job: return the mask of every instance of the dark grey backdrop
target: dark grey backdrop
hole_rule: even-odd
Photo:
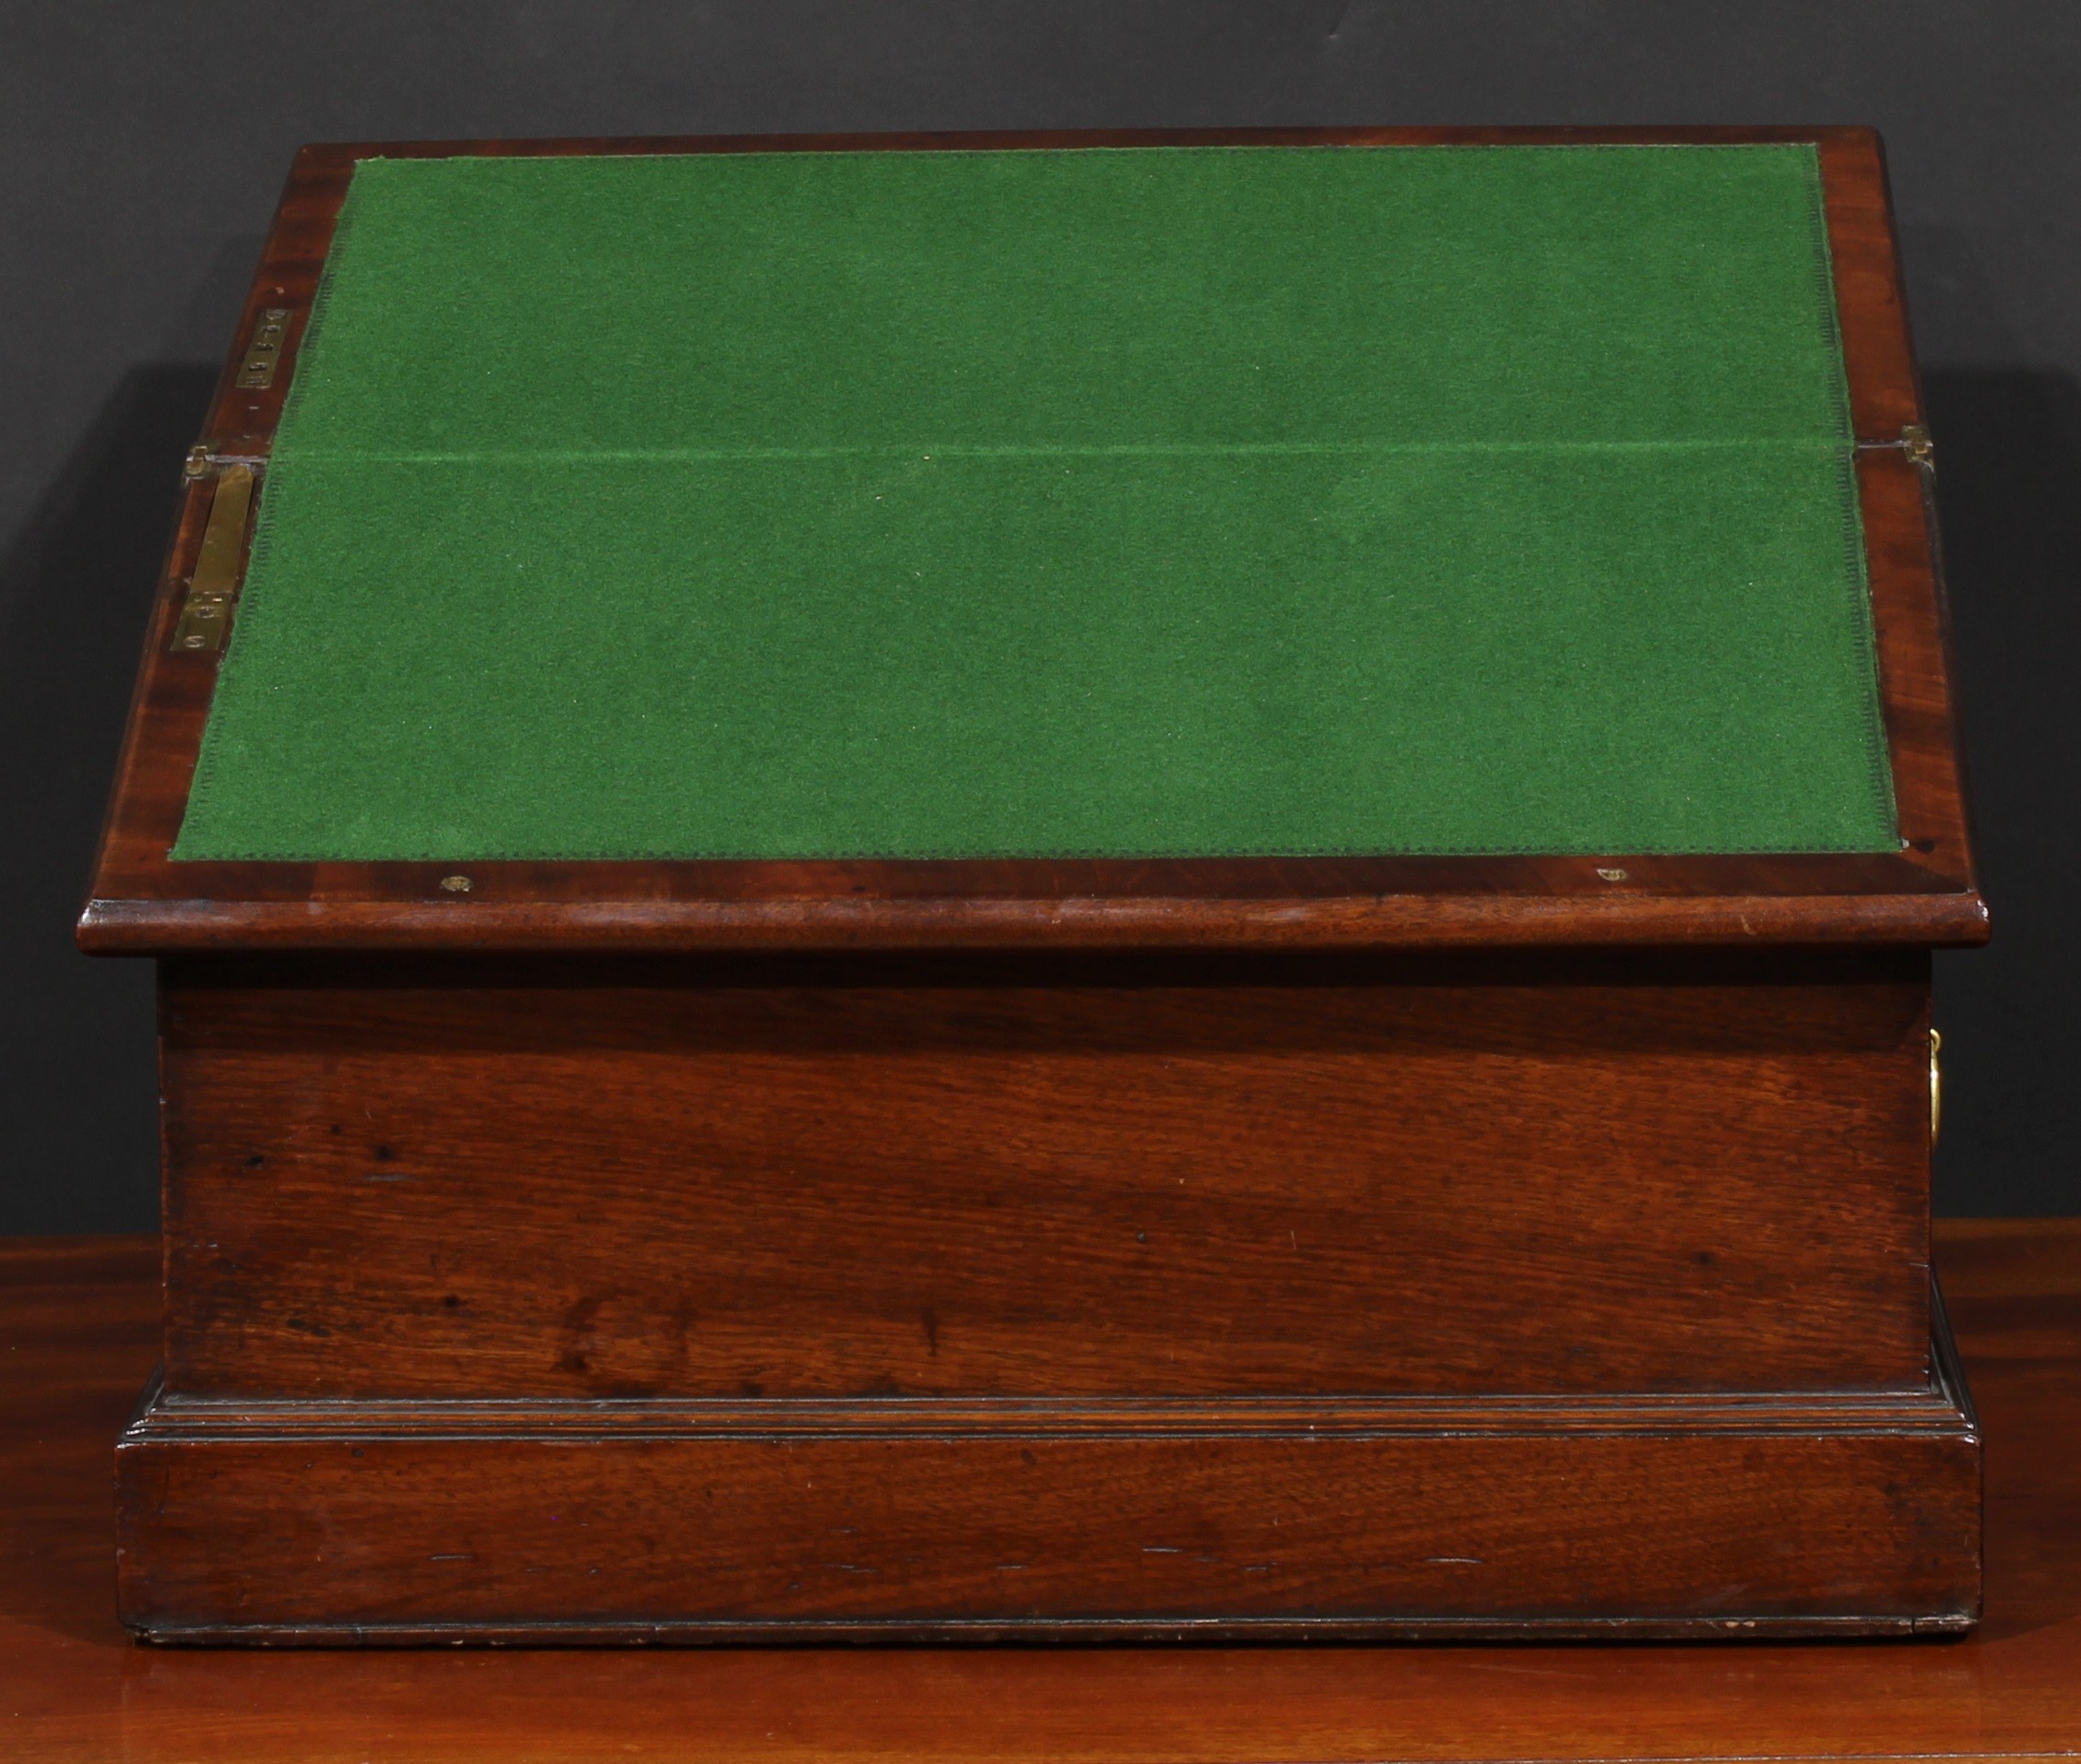
[[[1938,1000],[1951,1083],[1939,1202],[1947,1213],[2081,1213],[2076,935],[2075,568],[2081,562],[2081,6],[2069,0],[1425,0],[1230,5],[1098,0],[767,0],[767,4],[0,4],[0,1232],[148,1229],[155,1217],[150,977],[142,964],[86,962],[69,944],[177,479],[291,150],[304,139],[542,134],[1251,124],[1870,122],[1886,131],[1936,436],[1980,832],[1998,934],[1991,952],[1941,957]]]

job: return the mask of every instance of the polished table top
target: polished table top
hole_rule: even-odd
[[[12,1759],[292,1759],[896,1758],[1085,1760],[1693,1759],[2081,1758],[2081,1221],[1949,1222],[1939,1227],[1938,1261],[1988,1442],[1986,1620],[1969,1639],[1812,1643],[1299,1646],[1169,1649],[207,1652],[135,1647],[113,1620],[111,1447],[156,1356],[157,1242],[140,1238],[13,1240],[0,1251],[0,1755]]]

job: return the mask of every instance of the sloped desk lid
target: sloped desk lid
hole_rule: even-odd
[[[552,948],[893,943],[1969,941],[1984,934],[1958,799],[1918,408],[1874,136],[1837,130],[1626,136],[1444,131],[320,148],[299,157],[176,539],[84,942],[97,948],[339,942]],[[203,563],[250,538],[242,570],[206,592]]]

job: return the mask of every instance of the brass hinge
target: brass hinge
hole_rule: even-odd
[[[1913,464],[1925,469],[1933,470],[1933,444],[1929,431],[1923,424],[1905,425],[1900,433],[1900,444],[1909,460]]]
[[[239,586],[246,527],[255,477],[254,467],[244,464],[226,464],[218,471],[210,510],[183,606],[171,645],[176,653],[212,652],[222,648]],[[190,455],[188,469],[192,477],[206,474],[211,463],[205,449]],[[203,474],[195,470],[197,454],[204,459]]]

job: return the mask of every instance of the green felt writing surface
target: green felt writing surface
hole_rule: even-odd
[[[363,161],[357,172],[263,492],[254,554],[175,857],[304,859],[1879,850],[1898,846],[1876,699],[1854,480],[1815,154],[1803,147],[1117,149]]]

